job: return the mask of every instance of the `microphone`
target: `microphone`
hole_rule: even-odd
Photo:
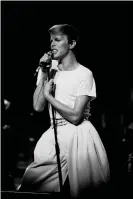
[[[50,68],[51,67],[52,57],[52,51],[50,51],[46,54],[49,56],[47,60],[48,61],[43,61],[39,62],[39,67],[41,67],[44,72],[46,69],[46,68]]]
[[[51,67],[52,59],[52,51],[50,51],[46,54],[50,57],[46,60],[48,61],[41,61],[40,60],[39,65],[34,74],[35,77],[38,73],[40,68],[41,68],[42,72],[47,72],[47,69]]]
[[[57,70],[53,69],[52,68],[49,74],[49,80],[51,79],[55,79],[54,78],[56,74]],[[54,83],[53,82],[52,91],[51,93],[54,98],[55,96],[56,84]]]

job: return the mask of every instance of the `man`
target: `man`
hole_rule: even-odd
[[[84,192],[88,191],[88,188],[93,186],[96,187],[103,183],[107,182],[109,175],[109,167],[106,153],[100,138],[96,130],[90,122],[89,120],[90,112],[90,101],[96,98],[96,92],[95,83],[92,72],[90,70],[79,63],[76,58],[74,52],[78,39],[77,31],[73,26],[66,24],[58,24],[60,25],[55,25],[49,29],[51,46],[52,58],[57,63],[56,67],[57,71],[54,78],[48,81],[47,74],[44,69],[40,71],[36,89],[33,98],[33,106],[36,111],[43,111],[48,102],[51,123],[51,127],[42,135],[35,148],[34,153],[34,162],[27,168],[22,180],[20,190],[28,190],[38,192],[60,192],[58,170],[55,147],[55,142],[53,124],[52,110],[51,107],[55,108],[55,119],[57,127],[57,135],[60,152],[60,160],[63,186],[67,177],[69,178],[71,196],[78,197]],[[40,60],[40,62],[49,63],[51,56],[51,52],[43,56]],[[54,83],[56,85],[55,96],[51,95]]]

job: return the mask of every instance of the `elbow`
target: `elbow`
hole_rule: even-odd
[[[78,125],[80,120],[80,116],[76,115],[74,117],[73,115],[71,122],[73,123],[71,124]]]
[[[38,112],[42,112],[43,110],[43,108],[38,107],[40,106],[35,106],[33,103],[33,107],[34,111]]]
[[[33,106],[34,111],[39,112],[43,111],[37,107],[35,107]]]

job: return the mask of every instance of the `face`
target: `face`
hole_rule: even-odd
[[[55,33],[57,34],[52,34],[50,35],[51,47],[53,58],[59,60],[59,59],[63,59],[68,53],[70,49],[70,43],[69,45],[67,35],[65,35],[61,33]]]

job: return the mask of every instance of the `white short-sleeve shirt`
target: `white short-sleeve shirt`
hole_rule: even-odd
[[[56,85],[55,95],[55,99],[70,107],[70,108],[74,108],[75,101],[77,96],[84,95],[90,96],[92,100],[96,98],[96,87],[94,78],[92,72],[87,68],[80,64],[79,65],[75,70],[67,71],[62,71],[57,68],[57,65],[58,63],[55,59],[52,63],[52,68],[53,68],[57,69],[56,76],[55,74],[54,82]],[[88,112],[87,110],[85,110],[85,117],[88,117],[89,115],[89,103],[88,106],[87,105],[86,109],[88,108]],[[58,112],[56,115],[56,118],[61,118],[61,116]],[[38,82],[41,75],[41,71],[40,74],[38,72]],[[50,109],[50,118],[51,116],[51,107]]]

